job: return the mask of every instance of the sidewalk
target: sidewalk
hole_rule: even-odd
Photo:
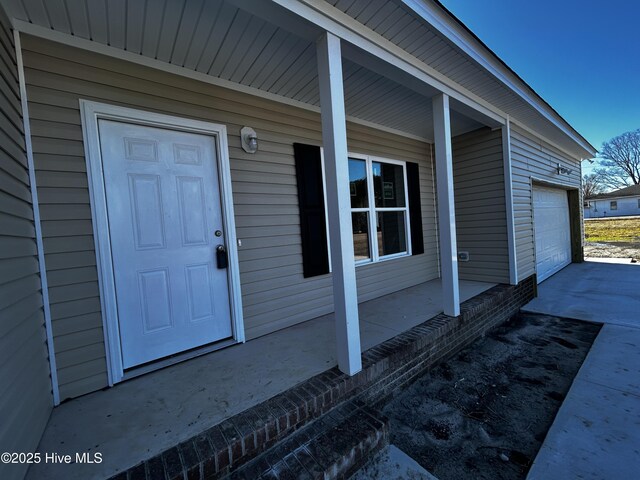
[[[636,479],[640,463],[640,266],[585,262],[571,265],[539,286],[539,297],[525,306],[522,310],[605,323],[579,372],[529,472],[528,480],[581,479]]]

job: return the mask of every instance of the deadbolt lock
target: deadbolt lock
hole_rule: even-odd
[[[228,260],[227,253],[226,249],[224,245],[218,245],[216,248],[216,258],[217,268],[220,269],[224,269],[228,267]]]

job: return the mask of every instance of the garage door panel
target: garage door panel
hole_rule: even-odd
[[[537,276],[539,283],[566,266],[571,262],[571,245],[568,197],[565,190],[542,187],[534,187],[533,195]]]

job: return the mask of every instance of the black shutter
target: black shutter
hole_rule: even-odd
[[[300,216],[303,263],[303,272],[305,278],[329,273],[329,268],[323,185],[320,147],[302,144],[294,143],[294,149]]]
[[[411,237],[412,255],[415,255],[424,253],[424,249],[421,206],[420,195],[419,168],[418,163],[406,162],[409,206],[409,210],[411,233]]]

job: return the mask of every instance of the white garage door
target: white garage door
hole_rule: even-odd
[[[542,187],[534,187],[533,193],[537,275],[537,279],[539,283],[560,270],[571,262],[571,244],[568,196],[566,190]]]

